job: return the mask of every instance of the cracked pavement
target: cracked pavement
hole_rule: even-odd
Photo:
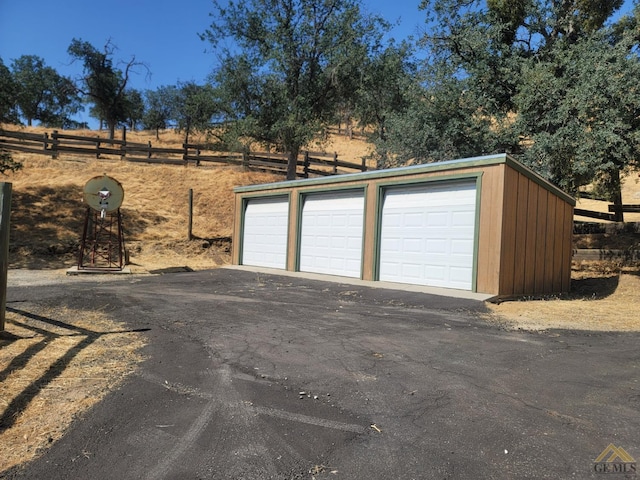
[[[107,282],[87,280],[27,287],[9,287],[7,303],[18,302],[24,310],[31,304],[101,309],[134,329],[146,329],[145,361],[127,381],[71,426],[67,435],[31,464],[5,472],[5,478],[54,479],[292,479],[296,478],[403,479],[598,478],[592,462],[611,443],[640,458],[640,334],[560,331],[536,332],[507,331],[482,322],[482,302],[219,268],[211,271],[121,278]]]

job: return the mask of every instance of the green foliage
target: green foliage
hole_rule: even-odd
[[[127,89],[125,92],[125,97],[124,101],[125,105],[126,122],[128,127],[132,130],[135,130],[138,125],[142,122],[144,115],[144,111],[145,107],[143,98],[141,92],[135,89]]]
[[[357,98],[355,108],[355,114],[363,125],[375,126],[374,139],[386,140],[387,131],[387,120],[389,116],[405,111],[412,103],[404,92],[407,87],[412,83],[415,76],[415,65],[411,62],[410,47],[406,42],[397,47],[393,44],[369,57],[364,57],[365,63],[361,69],[359,84],[357,88]]]
[[[212,87],[208,85],[198,85],[193,82],[178,84],[178,89],[173,112],[176,123],[177,129],[185,133],[185,138],[184,143],[188,143],[190,134],[194,132],[207,132],[211,127],[213,118],[219,111],[219,107],[214,95]]]
[[[214,24],[201,36],[216,47],[224,44],[225,39],[230,38],[238,47],[236,51],[222,50],[223,61],[213,76],[219,97],[224,102],[225,122],[235,133],[247,135],[257,140],[276,145],[278,149],[290,153],[287,178],[295,178],[295,161],[300,148],[311,140],[327,124],[333,120],[338,107],[355,102],[356,89],[351,86],[358,77],[354,72],[379,40],[379,31],[383,25],[375,19],[364,17],[356,0],[251,0],[229,2],[224,6],[215,1]]]
[[[593,34],[573,44],[557,42],[544,62],[529,60],[523,68],[520,89],[515,99],[519,114],[515,127],[533,142],[524,154],[524,159],[565,190],[575,194],[580,186],[592,182],[598,184],[602,192],[612,198],[618,185],[610,184],[617,174],[637,165],[640,148],[640,91],[636,86],[640,73],[640,63],[634,55],[629,55],[629,45],[624,43],[612,45],[600,34]]]
[[[409,160],[421,162],[499,152],[511,153],[570,193],[576,193],[582,185],[592,183],[612,198],[619,196],[619,174],[638,164],[639,138],[640,91],[637,87],[640,65],[636,50],[640,36],[636,15],[624,18],[611,27],[606,23],[621,4],[621,0],[490,0],[485,4],[478,1],[434,0],[421,3],[435,26],[420,40],[429,55],[421,71],[421,85],[405,90],[411,104],[405,113],[396,113],[390,118],[388,141],[378,143],[381,164],[402,164]]]
[[[424,163],[470,157],[504,151],[516,141],[512,133],[496,127],[497,121],[486,115],[482,115],[482,98],[478,98],[469,89],[469,82],[450,76],[430,79],[429,89],[415,84],[407,86],[404,90],[408,104],[407,110],[394,112],[389,115],[387,138],[376,141],[379,168],[398,166],[408,163]]]
[[[1,57],[0,59],[0,122],[15,123],[19,122],[17,113],[15,109],[15,97],[17,90],[17,85],[9,68],[5,66]]]
[[[22,164],[20,162],[16,162],[13,158],[10,152],[0,149],[0,174],[6,174],[6,172],[10,171],[14,172],[22,168]]]
[[[168,128],[171,122],[176,116],[175,112],[178,99],[178,90],[176,86],[162,86],[153,91],[145,91],[145,111],[142,119],[144,129],[156,130],[156,137],[159,137],[159,130]]]
[[[15,96],[15,102],[22,117],[26,120],[28,125],[32,125],[33,120],[37,120],[45,126],[60,127],[70,120],[71,116],[79,111],[81,103],[71,80],[58,74],[56,70],[46,65],[42,58],[31,55],[23,55],[12,62],[13,76],[17,86]]]

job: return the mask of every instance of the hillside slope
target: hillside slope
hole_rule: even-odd
[[[252,171],[233,166],[182,166],[142,164],[64,155],[55,160],[43,155],[13,153],[14,158],[23,163],[23,170],[0,179],[13,184],[10,255],[10,268],[63,268],[75,265],[86,209],[82,201],[83,186],[90,178],[106,174],[116,179],[123,185],[125,196],[122,206],[125,239],[134,269],[150,270],[175,266],[187,266],[194,269],[208,268],[228,262],[233,219],[233,188],[237,186],[284,180],[282,176]],[[358,161],[369,152],[370,147],[365,141],[340,137],[332,137],[324,147],[327,152],[337,152],[340,158]],[[171,131],[161,133],[160,142],[152,132],[128,132],[127,139],[136,142],[150,142],[158,146],[178,146],[182,137]],[[198,239],[188,242],[188,190],[193,188],[193,233]],[[43,133],[44,129],[25,127],[24,131]],[[97,136],[97,132],[84,131],[73,133]]]

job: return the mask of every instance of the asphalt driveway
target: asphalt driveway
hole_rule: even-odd
[[[593,462],[611,443],[640,458],[640,335],[558,331],[539,333],[506,331],[482,321],[483,304],[477,301],[233,270],[221,270],[124,279],[109,282],[83,281],[37,287],[9,287],[8,303],[20,301],[23,311],[33,303],[83,308],[101,308],[133,329],[147,329],[146,360],[126,382],[72,426],[68,434],[34,463],[5,473],[7,478],[48,479],[334,479],[428,479],[601,478]]]

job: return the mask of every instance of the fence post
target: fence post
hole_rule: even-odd
[[[189,188],[188,201],[188,239],[189,241],[193,239],[192,229],[193,219],[193,189]]]
[[[363,172],[367,171],[366,159],[363,156],[362,161],[361,171]]]
[[[309,152],[305,150],[304,155],[303,175],[304,178],[309,178],[309,167],[310,165]]]
[[[12,184],[3,182],[0,185],[0,332],[4,331],[5,327],[6,299],[7,278],[10,223],[11,201],[11,194]]]
[[[243,150],[242,155],[242,166],[243,170],[247,170],[249,166],[249,153],[245,150]]]
[[[121,147],[121,160],[123,160],[126,156],[126,126],[122,126],[122,143],[120,149]]]
[[[99,159],[100,157],[100,137],[97,137],[96,146],[96,159]]]
[[[51,137],[52,137],[51,152],[52,159],[57,159],[58,157],[58,146],[59,142],[58,137],[58,132],[57,130],[53,130]]]
[[[334,152],[333,157],[333,174],[337,174],[337,152]]]
[[[184,143],[183,146],[184,151],[183,154],[183,159],[185,166],[188,165],[188,144]]]
[[[48,149],[47,147],[48,143],[49,134],[45,132],[43,135],[43,150],[45,153]]]
[[[147,158],[150,159],[151,159],[152,155],[151,151],[152,145],[151,141],[148,141],[148,145],[149,149],[147,153]]]

